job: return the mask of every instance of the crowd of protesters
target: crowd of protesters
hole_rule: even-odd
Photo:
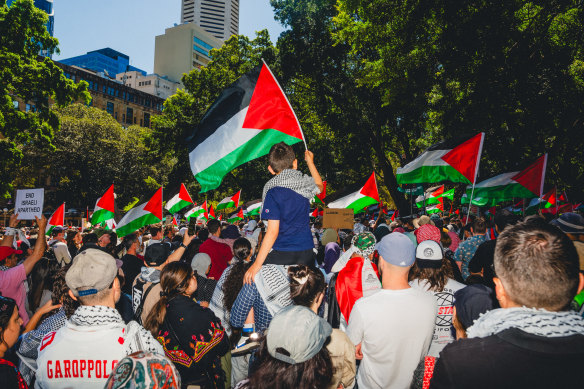
[[[291,147],[278,143],[269,154],[270,171],[275,176],[265,185],[261,217],[230,224],[211,219],[190,232],[186,225],[150,225],[120,239],[114,231],[54,227],[46,238],[46,218],[37,219],[34,228],[21,228],[17,215],[12,215],[0,241],[0,387],[5,388],[188,388],[528,388],[568,388],[584,386],[580,368],[584,365],[584,217],[568,212],[549,221],[540,216],[522,218],[506,210],[499,210],[491,221],[476,215],[467,221],[455,215],[410,216],[389,221],[383,213],[358,215],[353,229],[322,228],[322,221],[309,219],[310,199],[323,188],[310,151],[305,154],[311,176],[296,171],[296,160]]]

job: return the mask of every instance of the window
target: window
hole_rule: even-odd
[[[133,122],[133,109],[128,107],[126,110],[126,123],[132,124]]]
[[[212,46],[207,43],[196,37],[194,37],[194,43],[195,43],[199,45],[208,50],[214,49],[213,48],[213,46]]]
[[[106,110],[110,115],[114,115],[114,104],[115,103],[108,101],[106,106]]]
[[[103,85],[102,90],[105,95],[106,92],[106,85]]]
[[[144,126],[149,128],[150,126],[150,114],[148,113],[144,113]]]
[[[209,55],[208,51],[205,50],[195,45],[194,44],[193,49],[196,51],[208,57]]]
[[[128,101],[130,102],[134,102],[134,94],[130,93],[128,93]]]

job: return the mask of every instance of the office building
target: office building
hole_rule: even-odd
[[[101,75],[97,72],[85,69],[75,66],[70,66],[59,62],[55,62],[63,71],[66,77],[76,82],[83,80],[89,83],[88,90],[92,98],[91,105],[95,107],[106,111],[114,117],[122,126],[139,125],[145,127],[151,127],[151,116],[157,114],[161,114],[163,106],[164,99],[150,94],[143,91],[132,88],[117,81]]]
[[[116,80],[124,85],[159,97],[165,100],[172,95],[175,94],[180,84],[170,80],[165,76],[161,76],[157,74],[144,75],[136,71],[132,71],[128,72],[122,73],[116,75]]]
[[[215,37],[224,41],[233,35],[239,35],[239,0],[182,0],[181,19],[181,23],[194,23],[204,29]]]
[[[127,55],[110,48],[104,48],[97,50],[91,51],[79,56],[61,60],[59,62],[66,65],[75,66],[98,72],[102,72],[107,76],[114,79],[117,74],[129,71],[137,71],[146,76],[146,72],[129,64],[130,60]]]
[[[47,13],[49,18],[47,24],[46,23],[47,30],[51,36],[54,36],[54,17],[53,4],[53,0],[34,0],[34,5],[38,8],[42,10]],[[39,54],[48,57],[52,55],[45,50],[41,50]],[[7,0],[6,5],[9,6],[15,1],[13,0]]]
[[[165,34],[155,37],[155,48],[154,73],[168,77],[171,81],[180,82],[184,74],[188,73],[194,69],[199,69],[210,62],[210,58],[209,53],[211,49],[220,47],[224,43],[193,23],[188,23],[165,29]]]

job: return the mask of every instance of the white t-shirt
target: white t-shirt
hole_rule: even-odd
[[[433,295],[435,297],[438,307],[438,312],[436,320],[432,342],[428,354],[433,357],[439,357],[439,354],[446,345],[455,340],[451,331],[454,300],[454,293],[458,290],[464,288],[466,285],[460,283],[450,278],[441,292],[429,291],[429,285],[427,280],[413,280],[409,285],[413,288],[421,290]]]
[[[355,345],[361,344],[363,359],[360,365],[357,378],[358,387],[366,389],[373,388],[385,389],[390,388],[409,388],[411,383],[414,371],[420,361],[427,353],[432,337],[437,310],[437,304],[432,295],[412,288],[398,290],[389,290],[383,289],[373,295],[359,299],[352,310],[346,333]]]

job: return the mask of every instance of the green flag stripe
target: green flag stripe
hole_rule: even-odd
[[[118,237],[122,237],[136,231],[142,227],[152,224],[160,223],[162,221],[150,213],[141,216],[116,230]]]
[[[91,220],[91,224],[94,225],[98,224],[107,220],[112,219],[115,217],[114,213],[105,209],[99,209],[92,214]]]
[[[396,177],[398,184],[432,183],[436,183],[445,181],[454,182],[470,183],[470,181],[455,169],[449,165],[442,165],[440,166],[423,166],[412,171],[402,174],[397,174]]]

